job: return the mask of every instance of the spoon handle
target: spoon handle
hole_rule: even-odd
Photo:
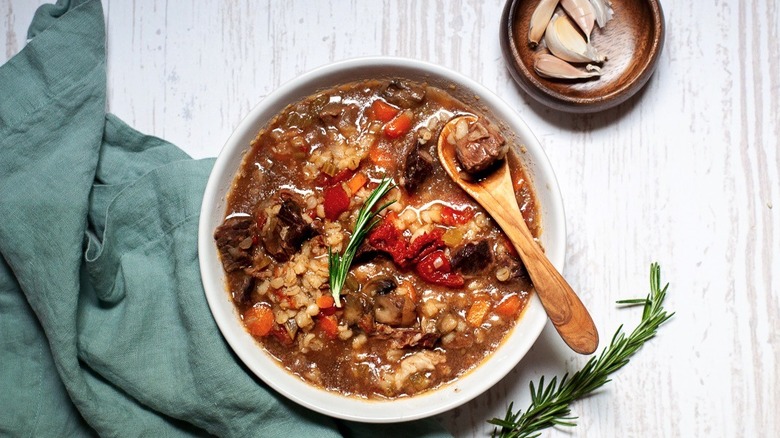
[[[504,208],[491,213],[515,247],[528,271],[538,296],[550,320],[566,344],[576,352],[582,354],[592,354],[596,349],[599,342],[598,332],[589,313],[579,298],[563,277],[552,264],[535,241],[526,224],[514,198],[508,199],[506,193],[515,194],[511,191],[498,190],[489,194]]]

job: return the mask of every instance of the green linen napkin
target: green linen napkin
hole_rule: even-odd
[[[106,112],[105,34],[102,8],[99,0],[73,0],[40,7],[30,27],[28,45],[0,69],[0,316],[0,435],[21,436],[294,436],[445,436],[433,420],[391,425],[369,425],[337,421],[294,404],[267,387],[241,364],[222,338],[212,318],[203,293],[197,262],[197,228],[199,205],[213,160],[193,160],[170,143],[137,132]]]

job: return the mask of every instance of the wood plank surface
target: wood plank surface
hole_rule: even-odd
[[[499,48],[498,31],[502,0],[361,1],[121,1],[104,1],[107,28],[109,110],[141,131],[167,139],[197,158],[215,156],[243,115],[279,85],[317,66],[357,56],[394,55],[424,60],[453,69],[487,86],[518,111],[541,141],[558,176],[567,212],[568,246],[565,275],[590,309],[605,343],[621,322],[632,328],[640,316],[637,310],[616,309],[613,301],[647,294],[649,264],[656,260],[663,266],[662,280],[672,282],[666,306],[678,314],[600,393],[572,406],[580,424],[576,428],[546,431],[544,437],[780,437],[780,244],[780,6],[773,0],[663,1],[667,27],[666,44],[656,73],[642,92],[620,107],[593,115],[561,114],[528,100],[509,76]],[[509,401],[528,405],[528,381],[577,369],[586,359],[569,352],[549,324],[527,357],[500,383],[473,401],[436,418],[458,437],[484,437],[492,430],[485,420],[503,414]],[[0,0],[0,63],[24,48],[28,25],[40,0]]]

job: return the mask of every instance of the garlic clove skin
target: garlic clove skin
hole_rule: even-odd
[[[547,27],[545,34],[545,43],[552,54],[565,61],[576,63],[602,63],[607,59],[598,54],[595,48],[589,43],[587,43],[571,21],[565,16],[554,14]]]
[[[596,22],[600,28],[604,27],[608,21],[612,19],[614,13],[611,2],[608,0],[589,0],[592,6],[595,14],[595,18]]]
[[[559,2],[559,0],[540,0],[531,17],[529,31],[529,42],[533,48],[540,42],[543,37],[546,28],[552,16],[555,9]]]
[[[560,3],[563,8],[566,12],[579,27],[582,31],[587,41],[590,41],[590,37],[595,23],[595,11],[589,0],[561,0]]]
[[[586,71],[581,70],[562,60],[550,54],[540,54],[535,57],[534,68],[539,75],[546,78],[561,79],[585,79],[595,77],[601,76],[601,69],[597,66],[590,64],[586,67]]]

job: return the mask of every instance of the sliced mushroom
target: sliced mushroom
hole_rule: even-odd
[[[295,319],[291,318],[290,318],[283,324],[283,328],[284,328],[287,335],[289,336],[290,340],[294,340],[296,335],[298,331],[298,324],[297,324]]]
[[[368,306],[366,300],[362,295],[356,294],[349,294],[345,296],[344,312],[342,318],[347,325],[355,325],[366,315]]]
[[[412,300],[405,296],[394,294],[389,294],[385,295],[379,295],[374,298],[374,314],[376,321],[385,324],[392,326],[410,326],[416,322],[417,318],[416,307]]]
[[[395,280],[391,277],[380,277],[373,280],[364,286],[363,291],[366,295],[370,296],[379,295],[384,295],[389,293],[395,290],[398,286]]]

